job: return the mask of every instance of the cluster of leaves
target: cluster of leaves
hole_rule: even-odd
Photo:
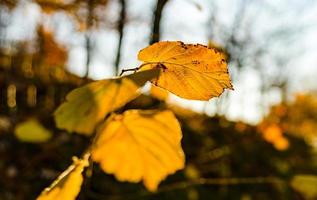
[[[283,151],[279,151],[262,139],[261,134],[256,134],[258,127],[239,122],[233,122],[217,116],[211,117],[188,110],[172,104],[159,101],[147,95],[141,95],[126,105],[123,109],[134,109],[138,108],[147,109],[167,108],[173,111],[181,125],[183,134],[182,147],[186,155],[186,165],[184,169],[170,176],[162,182],[156,193],[147,192],[142,185],[116,181],[115,177],[104,173],[100,165],[95,164],[85,169],[81,191],[77,199],[159,199],[187,199],[191,200],[206,199],[239,199],[243,198],[254,199],[304,199],[299,194],[289,187],[288,180],[297,174],[306,173],[305,176],[295,176],[291,186],[304,193],[308,191],[308,195],[312,196],[316,190],[314,183],[315,177],[307,174],[316,174],[316,154],[313,154],[311,147],[304,143],[302,139],[285,135],[289,141],[291,147]],[[85,135],[73,134],[68,134],[63,131],[54,131],[54,138],[46,142],[35,145],[17,141],[16,139],[5,140],[7,147],[5,151],[1,150],[1,154],[5,163],[1,170],[1,198],[6,199],[35,199],[44,186],[56,178],[61,171],[71,164],[69,159],[73,154],[80,158],[89,143]],[[286,184],[282,185],[275,181],[259,183],[254,180],[267,180],[275,177],[284,180]],[[249,184],[241,183],[240,179],[247,179]],[[12,169],[16,168],[16,175],[12,174]],[[1,145],[5,141],[2,136]]]
[[[279,125],[275,124],[263,125],[263,124],[259,126],[259,128],[262,134],[264,139],[268,142],[272,144],[273,144],[274,147],[279,150],[284,150],[288,148],[289,146],[289,142],[285,136],[283,135],[283,131],[280,127]]]
[[[269,114],[263,121],[259,126],[260,131],[262,132],[265,139],[270,142],[273,143],[276,148],[282,150],[286,149],[289,145],[287,140],[283,134],[287,134],[295,136],[301,138],[305,139],[308,144],[313,144],[317,136],[316,134],[317,126],[316,122],[317,120],[317,99],[316,94],[298,94],[293,102],[287,103],[284,102],[280,104],[276,105],[272,107]]]
[[[138,59],[143,62],[138,68],[134,69],[135,73],[130,75],[93,82],[72,91],[67,95],[66,100],[54,113],[57,128],[65,129],[69,132],[76,132],[93,138],[91,145],[85,153],[82,159],[75,159],[74,164],[67,170],[48,188],[42,192],[39,199],[74,199],[80,190],[82,180],[81,173],[85,167],[89,166],[90,160],[99,163],[104,172],[112,174],[120,181],[138,182],[142,180],[148,190],[155,191],[162,180],[168,175],[184,167],[185,160],[181,144],[182,133],[179,123],[171,110],[127,110],[122,113],[117,110],[140,95],[140,88],[148,81],[157,86],[186,99],[199,100],[206,100],[221,95],[224,89],[232,89],[225,56],[216,50],[202,45],[185,44],[181,42],[158,42],[144,49],[139,52]],[[66,195],[67,187],[76,186],[71,193]]]
[[[286,151],[290,147],[291,143],[289,139],[290,137],[294,137],[302,139],[309,145],[315,147],[317,124],[317,97],[315,92],[310,94],[297,94],[294,101],[290,102],[283,102],[272,107],[267,117],[259,124],[257,128],[260,132],[265,140],[273,145],[278,151]],[[316,186],[317,180],[316,176],[308,174],[302,175],[295,175],[292,179],[290,183],[293,188],[303,194],[306,199],[313,199],[317,198]]]
[[[97,0],[99,1],[94,0],[88,2],[84,0],[73,0],[69,1],[59,0],[58,1],[54,0],[34,0],[41,8],[43,13],[50,15],[60,12],[65,12],[75,23],[76,27],[78,31],[87,31],[87,29],[92,28],[89,26],[99,27],[101,23],[105,23],[102,17],[103,13],[99,10],[103,10],[107,5],[109,1],[107,0]],[[82,11],[88,7],[89,10],[86,15],[83,15]],[[87,24],[87,17],[89,21]]]

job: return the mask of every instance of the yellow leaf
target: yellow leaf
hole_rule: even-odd
[[[286,139],[288,138],[282,137],[280,138],[279,138],[273,142],[274,147],[278,150],[280,151],[284,151],[284,150],[288,149],[289,145],[289,141]]]
[[[155,98],[159,100],[164,101],[168,98],[168,94],[169,95],[167,91],[161,88],[154,85],[151,85],[150,92],[151,95]]]
[[[88,161],[89,155],[86,154],[83,159],[79,159],[75,157],[74,160],[73,164],[66,170],[53,182],[51,186],[43,190],[43,191],[37,199],[38,200],[75,200],[80,191],[83,180],[82,171],[83,173],[84,168],[88,166]]]
[[[30,119],[26,121],[21,123],[16,126],[14,131],[15,135],[19,140],[23,142],[38,143],[44,142],[50,139],[52,135],[52,133],[40,124],[37,120],[33,119]]]
[[[55,112],[55,121],[58,128],[65,129],[70,132],[72,131],[88,135],[92,134],[97,124],[102,121],[107,114],[123,106],[127,103],[135,98],[139,95],[139,88],[145,84],[149,80],[157,76],[160,70],[149,70],[118,78],[96,81],[74,90],[69,93],[66,98],[66,102],[61,105]]]
[[[220,96],[225,89],[233,89],[228,72],[227,64],[225,60],[225,55],[217,50],[208,48],[202,45],[185,44],[181,42],[171,42],[165,41],[156,43],[140,51],[137,58],[142,61],[141,70],[156,68],[159,68],[161,71],[160,75],[152,81],[152,83],[169,91],[183,98],[195,100],[209,100],[210,98]]]
[[[317,197],[317,176],[311,175],[306,175],[302,174],[304,175],[295,175],[291,181],[291,185],[294,189],[303,194],[306,198],[307,199],[316,199]]]
[[[282,131],[280,127],[278,125],[274,124],[272,125],[271,125],[264,129],[263,134],[264,139],[269,142],[274,143],[274,141],[280,139],[282,136]]]
[[[197,179],[201,177],[200,174],[200,172],[198,168],[191,164],[188,164],[185,169],[184,172],[185,177],[189,179]]]
[[[107,173],[114,174],[118,180],[123,181],[138,182],[142,180],[148,190],[153,191],[157,189],[159,183],[168,175],[184,167],[184,154],[181,147],[181,140],[182,136],[179,122],[171,111],[153,111],[129,110],[120,115],[112,115],[101,127],[98,131],[99,136],[95,146],[92,151],[92,159],[100,164],[102,169]]]

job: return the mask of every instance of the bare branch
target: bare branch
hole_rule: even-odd
[[[168,1],[169,0],[157,0],[157,3],[156,8],[154,13],[153,22],[152,34],[150,42],[150,44],[152,44],[159,41],[160,37],[160,23],[163,9],[165,5]]]
[[[91,48],[92,50],[91,39],[89,33],[89,31],[92,25],[93,21],[93,5],[94,1],[90,1],[88,0],[87,2],[87,6],[88,12],[86,20],[87,28],[87,29],[85,37],[86,41],[86,50],[87,54],[86,59],[86,69],[85,76],[86,78],[89,74],[89,68],[91,57]]]
[[[119,67],[121,55],[122,41],[124,33],[124,27],[126,15],[126,5],[125,0],[120,0],[121,4],[121,8],[120,17],[118,24],[118,28],[119,36],[117,52],[115,63],[115,74],[118,75],[119,71]]]

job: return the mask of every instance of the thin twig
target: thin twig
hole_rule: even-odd
[[[154,64],[158,64],[156,65],[161,66],[159,64],[163,63],[161,62],[148,62],[141,64],[139,67],[127,69],[122,69],[122,70],[119,76],[123,76],[121,75],[126,72],[131,71],[135,72],[139,70],[143,67],[147,65]]]
[[[157,191],[160,192],[166,192],[168,191],[187,188],[191,186],[204,185],[223,185],[221,186],[230,185],[253,184],[272,184],[281,183],[285,182],[281,179],[277,177],[245,177],[239,178],[233,177],[235,178],[201,178],[193,180],[180,182],[175,183],[163,186]]]
[[[165,185],[158,188],[158,190],[154,193],[150,192],[146,190],[143,190],[137,193],[133,193],[117,194],[109,194],[109,195],[98,193],[91,191],[88,192],[89,197],[93,199],[105,199],[109,198],[118,199],[122,198],[127,199],[136,199],[141,197],[139,196],[149,196],[172,191],[185,189],[189,187],[198,186],[214,185],[217,186],[239,185],[246,184],[282,184],[287,182],[281,178],[275,177],[241,177],[243,178],[235,177],[231,177],[233,178],[227,177],[229,178],[202,178],[174,183]]]
[[[139,67],[136,68],[124,69],[123,68],[119,76],[121,76],[126,72],[131,71],[135,72],[141,68]]]

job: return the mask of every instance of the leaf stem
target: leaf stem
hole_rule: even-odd
[[[136,72],[136,71],[140,69],[141,66],[139,67],[127,69],[122,69],[122,70],[119,76],[122,76],[125,72],[132,71]]]
[[[126,72],[131,71],[135,72],[142,68],[143,67],[150,64],[159,64],[162,62],[146,62],[148,63],[144,63],[139,66],[140,67],[126,69],[122,69],[122,70],[119,76],[121,76]]]

